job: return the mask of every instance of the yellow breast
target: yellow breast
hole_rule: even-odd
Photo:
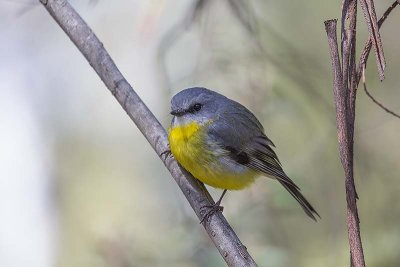
[[[194,170],[197,166],[195,159],[200,156],[202,157],[207,157],[209,153],[205,153],[205,140],[202,140],[202,137],[205,137],[203,131],[201,131],[199,124],[193,122],[183,126],[178,126],[169,129],[169,139],[171,151],[174,156],[179,163],[189,171]]]
[[[168,137],[169,139],[171,151],[177,161],[196,178],[205,183],[214,187],[233,190],[237,189],[241,189],[247,186],[254,181],[256,173],[252,171],[240,172],[240,173],[230,169],[229,166],[225,166],[219,161],[220,153],[213,151],[207,143],[207,137],[206,126],[202,126],[195,122],[194,122],[181,126],[177,126],[170,128]]]

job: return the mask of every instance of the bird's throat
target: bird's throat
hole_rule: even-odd
[[[201,126],[197,123],[196,122],[192,122],[184,125],[180,125],[172,126],[169,130],[169,139],[170,143],[182,142],[186,142],[199,130]]]

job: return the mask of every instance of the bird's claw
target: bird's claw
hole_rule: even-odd
[[[168,149],[160,153],[160,158],[163,159],[163,155],[165,157],[164,160],[165,160],[172,155],[172,153],[170,149],[168,147]]]
[[[223,212],[224,207],[219,205],[219,203],[216,203],[212,205],[206,205],[201,208],[204,209],[208,209],[208,210],[204,215],[202,219],[200,220],[200,224],[201,224],[207,220],[208,220],[212,217],[211,216],[218,212]]]

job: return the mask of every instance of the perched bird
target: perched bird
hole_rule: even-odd
[[[176,94],[171,101],[171,113],[173,117],[168,133],[168,137],[172,154],[178,162],[182,166],[196,178],[202,182],[216,188],[224,189],[223,193],[211,212],[221,210],[220,203],[227,190],[239,190],[248,186],[260,175],[275,179],[297,200],[307,215],[316,221],[317,212],[301,193],[299,187],[286,175],[276,154],[271,147],[275,147],[272,141],[265,135],[263,127],[256,117],[244,106],[220,94],[205,88],[196,87],[186,89]]]

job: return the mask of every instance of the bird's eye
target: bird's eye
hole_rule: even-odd
[[[201,104],[197,103],[195,105],[194,103],[193,109],[194,111],[198,111],[201,110],[202,106]]]

